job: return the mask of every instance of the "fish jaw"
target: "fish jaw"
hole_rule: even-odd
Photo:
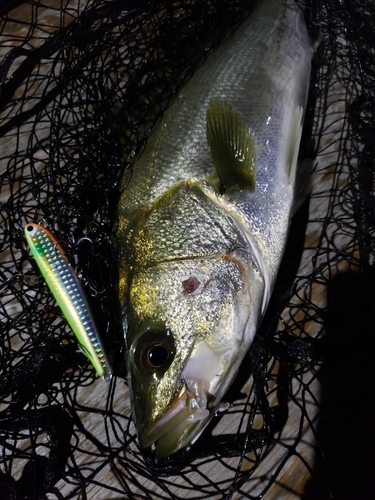
[[[148,428],[143,437],[143,446],[146,448],[155,444],[155,454],[159,459],[168,456],[192,441],[199,431],[205,427],[215,412],[215,404],[211,401],[213,398],[210,391],[220,377],[222,370],[222,366],[219,358],[205,342],[200,342],[194,353],[188,360],[181,373],[180,386],[166,413],[155,422],[152,426]]]
[[[188,360],[182,372],[177,391],[164,414],[152,424],[145,425],[144,421],[137,421],[140,407],[144,408],[144,403],[138,404],[140,398],[135,397],[134,404],[139,440],[143,449],[152,447],[155,456],[159,459],[164,459],[181,449],[190,447],[196,441],[215,414],[228,406],[211,393],[217,393],[217,389],[223,376],[223,369],[219,358],[205,342],[200,342],[196,348],[194,353]]]

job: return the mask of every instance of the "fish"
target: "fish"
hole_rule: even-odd
[[[32,254],[49,288],[77,339],[80,348],[90,361],[97,374],[106,380],[110,380],[113,372],[103,345],[100,339],[99,330],[96,324],[87,299],[79,279],[69,262],[62,246],[52,232],[41,224],[33,223],[27,223],[24,228],[25,237]]]
[[[131,179],[120,195],[117,232],[119,267],[119,291],[127,353],[127,367],[132,409],[141,447],[152,451],[156,459],[165,459],[179,450],[191,448],[219,409],[253,340],[269,302],[283,254],[300,180],[298,156],[308,92],[313,48],[301,10],[292,0],[266,0],[258,3],[248,19],[212,53],[181,90],[149,138],[143,151],[134,163]]]

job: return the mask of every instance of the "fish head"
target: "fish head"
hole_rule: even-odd
[[[216,412],[223,396],[232,382],[255,331],[255,326],[250,314],[252,299],[246,270],[239,257],[234,253],[229,255],[163,262],[135,272],[130,281],[127,309],[127,326],[128,368],[134,416],[142,448],[153,447],[156,457],[163,458],[193,443]]]

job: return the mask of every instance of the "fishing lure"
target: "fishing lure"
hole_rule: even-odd
[[[93,317],[90,311],[81,283],[69,263],[65,255],[64,249],[53,234],[42,225],[34,223],[28,223],[24,229],[26,240],[38,266],[49,288],[61,309],[67,321],[77,338],[79,345],[92,364],[97,374],[109,380],[111,374],[111,370],[103,347],[100,341],[97,328]]]

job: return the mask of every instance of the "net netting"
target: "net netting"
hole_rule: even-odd
[[[305,14],[313,38],[323,38],[315,56],[303,145],[305,155],[316,158],[313,194],[295,216],[278,283],[264,322],[227,398],[232,407],[216,417],[192,449],[160,462],[140,450],[131,416],[125,372],[125,353],[118,300],[115,227],[117,201],[138,151],[183,83],[214,47],[250,13],[252,4],[244,0],[52,0],[2,1],[0,7],[0,217],[1,332],[0,423],[1,439],[0,498],[5,499],[50,499],[297,498],[371,498],[374,463],[374,341],[375,303],[374,280],[375,38],[373,34],[374,2],[369,0],[308,0]],[[110,383],[97,379],[39,273],[24,240],[23,227],[28,221],[47,221],[64,246],[86,289],[116,371]]]

